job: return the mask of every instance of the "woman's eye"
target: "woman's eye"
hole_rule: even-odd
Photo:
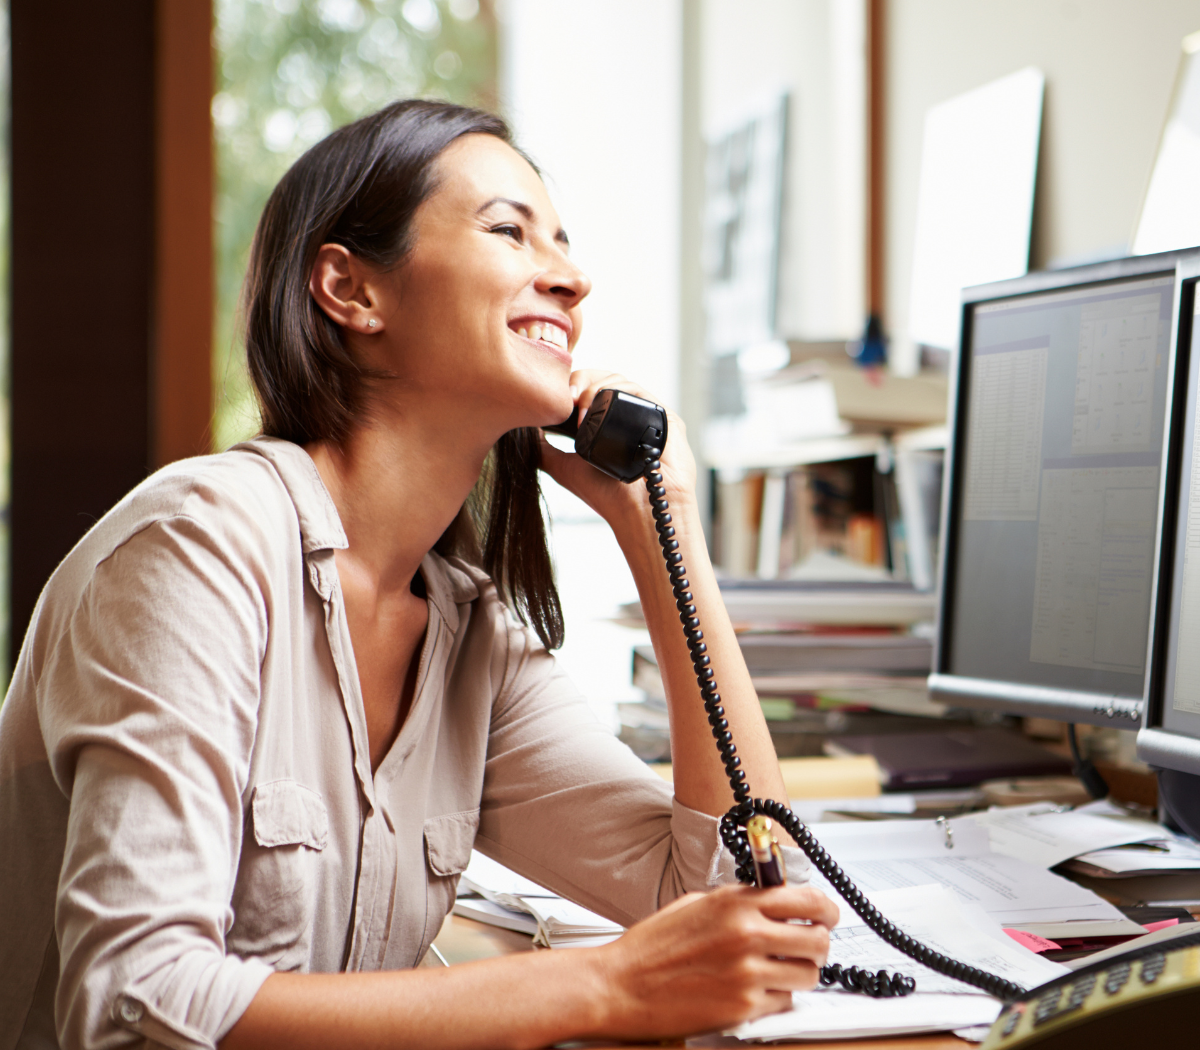
[[[521,228],[515,225],[509,224],[505,224],[491,228],[491,232],[500,234],[511,238],[520,244],[523,240],[523,236]]]

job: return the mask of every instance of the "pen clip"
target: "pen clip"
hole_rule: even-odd
[[[953,830],[949,820],[945,815],[941,815],[936,818],[937,825],[942,829],[945,840],[944,844],[946,849],[954,849]]]

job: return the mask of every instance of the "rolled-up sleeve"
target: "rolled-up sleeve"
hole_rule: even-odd
[[[552,658],[523,628],[507,623],[507,646],[495,646],[508,657],[494,710],[486,767],[478,849],[509,867],[611,919],[629,925],[686,892],[706,890],[733,879],[733,865],[720,844],[718,818],[689,809],[674,799],[671,787],[644,764],[600,722]],[[784,856],[792,879],[807,878],[807,862],[799,851],[787,849]]]
[[[179,517],[155,523],[131,538],[100,564],[57,642],[45,653],[38,684],[38,707],[54,777],[71,804],[55,915],[62,961],[55,1020],[63,1047],[104,1048],[151,1043],[188,1050],[214,1047],[242,1013],[272,969],[263,962],[228,955],[224,942],[233,918],[230,902],[241,847],[243,799],[254,738],[266,617],[263,593],[270,583],[222,540],[189,518]]]

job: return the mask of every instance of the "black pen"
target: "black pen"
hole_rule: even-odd
[[[746,830],[754,865],[757,885],[761,888],[786,885],[786,876],[783,859],[777,842],[772,833],[772,821],[763,815],[756,815],[747,822]]]

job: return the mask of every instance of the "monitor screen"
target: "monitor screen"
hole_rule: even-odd
[[[970,307],[960,367],[954,473],[944,585],[938,672],[991,682],[1141,699],[1144,685],[1175,278],[1172,269],[1122,280],[1069,284],[1030,294],[978,301]]]
[[[1151,726],[1200,741],[1200,547],[1200,429],[1196,424],[1198,390],[1197,373],[1200,368],[1200,326],[1193,319],[1186,373],[1186,387],[1181,373],[1176,397],[1187,397],[1179,433],[1177,499],[1170,502],[1176,513],[1164,523],[1164,531],[1173,532],[1173,543],[1163,549],[1173,551],[1173,557],[1165,557],[1162,566],[1162,585],[1170,590],[1163,596],[1167,617],[1161,640],[1165,643],[1165,661],[1160,666],[1161,695],[1154,697],[1148,721]],[[1193,297],[1200,306],[1200,297]]]

